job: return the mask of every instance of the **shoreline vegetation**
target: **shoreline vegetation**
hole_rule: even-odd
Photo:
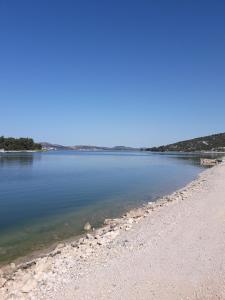
[[[26,152],[30,152],[41,151],[42,149],[42,145],[38,143],[35,143],[32,138],[15,138],[11,137],[5,138],[4,136],[0,136],[0,152],[22,152],[20,151]]]
[[[87,233],[78,239],[72,240],[58,244],[55,249],[32,260],[18,265],[12,263],[0,269],[0,299],[57,299],[56,295],[60,292],[66,293],[75,293],[63,299],[73,299],[76,295],[76,299],[82,299],[79,286],[84,274],[91,273],[97,264],[97,269],[99,265],[109,264],[110,269],[110,259],[119,260],[118,253],[133,251],[135,249],[140,252],[144,244],[149,242],[154,243],[154,229],[151,233],[155,218],[159,217],[161,223],[156,224],[156,236],[160,239],[161,235],[160,230],[165,230],[170,224],[167,219],[169,216],[167,210],[172,211],[177,209],[179,214],[185,213],[182,206],[190,210],[188,218],[194,217],[196,213],[201,213],[201,210],[193,211],[195,205],[203,205],[204,201],[212,203],[211,199],[207,200],[207,196],[209,192],[214,193],[212,189],[219,179],[225,180],[220,176],[225,176],[225,165],[224,160],[221,164],[201,172],[197,179],[193,181],[183,188],[154,202],[151,202],[136,209],[129,211],[120,218],[110,219],[106,219],[103,227],[96,229],[91,229],[90,224],[86,224]],[[159,251],[163,252],[170,245],[165,241],[164,247]],[[67,291],[68,284],[71,285],[71,280],[74,281],[70,292]],[[179,223],[173,230],[183,230]],[[95,291],[95,299],[105,299],[100,297],[96,298],[98,291]],[[138,240],[143,234],[143,244]],[[161,299],[177,299],[179,298],[167,298],[159,298]],[[197,200],[193,201],[196,197],[201,197]],[[122,268],[121,273],[126,272]],[[148,299],[141,296],[140,299]],[[147,228],[146,222],[150,223]],[[87,289],[85,296],[89,293]],[[179,241],[179,234],[176,239]],[[207,223],[208,219],[203,221]],[[128,299],[137,299],[131,297]],[[176,265],[176,257],[174,262]],[[177,295],[182,293],[174,293]],[[108,299],[113,299],[109,296]]]

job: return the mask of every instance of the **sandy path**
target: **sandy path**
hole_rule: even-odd
[[[51,268],[39,277],[38,285],[34,284],[34,288],[22,293],[11,293],[11,299],[54,299],[58,300],[113,299],[149,299],[159,300],[196,299],[208,300],[225,299],[225,162],[207,171],[195,182],[173,197],[173,201],[156,208],[138,223],[132,225],[131,230],[120,230],[119,234],[109,243],[103,244],[78,260],[74,259],[71,250],[52,259]],[[18,289],[18,285],[13,287]]]

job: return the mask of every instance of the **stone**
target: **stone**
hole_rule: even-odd
[[[74,248],[75,248],[79,249],[80,247],[78,243],[77,242],[73,242],[72,244],[71,242],[71,246]]]
[[[56,250],[52,252],[49,254],[49,257],[53,257],[59,254],[61,254],[61,250]]]
[[[132,227],[132,225],[128,224],[126,224],[125,230],[127,231],[131,229]]]
[[[6,281],[6,279],[2,277],[0,277],[0,288],[3,287]]]
[[[118,223],[118,219],[105,219],[104,224],[107,225],[113,225],[117,223]]]
[[[10,265],[11,269],[15,269],[16,267],[15,263],[11,263]]]
[[[89,246],[94,247],[97,245],[97,240],[93,239],[95,240],[92,240],[89,244]]]
[[[104,222],[105,225],[110,225],[113,221],[113,219],[105,219]]]
[[[22,288],[21,291],[24,293],[28,293],[34,289],[34,287],[35,289],[37,285],[37,281],[32,278],[28,280]]]
[[[140,209],[131,210],[131,211],[127,213],[127,217],[130,218],[138,218],[142,216],[143,214],[143,209],[139,208]]]
[[[51,261],[44,259],[40,259],[42,260],[38,261],[35,267],[35,272],[37,276],[38,274],[38,277],[44,272],[49,270],[51,266]]]
[[[20,268],[24,270],[28,269],[37,263],[35,262],[37,261],[33,260],[28,262],[27,262],[19,266]]]
[[[87,231],[91,230],[91,226],[89,222],[87,222],[86,224],[85,222],[84,229],[86,231]]]
[[[119,229],[118,231],[112,231],[108,232],[103,236],[106,238],[111,240],[115,238],[119,233]]]
[[[128,224],[132,224],[133,223],[133,219],[131,218],[130,218],[126,221]]]
[[[79,241],[80,246],[81,245],[85,245],[85,239],[84,238],[80,238]]]
[[[88,234],[87,233],[86,238],[91,240],[91,239],[95,238],[90,234]]]
[[[63,248],[65,245],[64,243],[59,243],[56,248],[59,249]]]

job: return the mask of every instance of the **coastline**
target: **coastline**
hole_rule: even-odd
[[[43,248],[31,251],[26,254],[22,256],[17,257],[11,261],[0,264],[0,274],[6,274],[6,275],[14,273],[18,269],[23,268],[33,263],[38,259],[48,256],[60,245],[61,246],[62,244],[67,245],[78,242],[86,237],[87,233],[94,235],[103,228],[104,233],[111,231],[110,226],[113,226],[117,223],[119,226],[121,221],[121,226],[125,223],[127,218],[131,217],[139,220],[146,217],[145,210],[150,206],[152,210],[163,204],[167,202],[167,198],[173,197],[173,195],[182,190],[190,184],[199,178],[199,176],[207,170],[203,168],[196,176],[196,178],[179,188],[174,190],[172,193],[166,194],[164,196],[155,198],[151,201],[147,199],[144,203],[136,206],[131,209],[126,209],[118,216],[112,219],[107,219],[98,227],[92,227],[91,230],[82,232],[76,235],[73,235],[65,239],[62,239],[47,245]],[[9,266],[11,265],[15,266],[12,268]],[[11,151],[14,152],[22,152],[20,151]],[[33,150],[30,152],[38,152]],[[1,287],[1,281],[0,283],[0,289]]]
[[[0,151],[0,153],[4,153],[2,154],[7,153],[32,153],[41,152],[45,152],[45,150],[3,150],[5,151]]]
[[[21,264],[17,266],[13,263],[0,271],[0,288],[0,299],[55,299],[54,292],[61,288],[60,281],[64,282],[65,286],[71,278],[64,276],[68,269],[72,270],[79,267],[79,274],[74,274],[79,286],[79,282],[85,272],[86,268],[93,266],[97,263],[101,262],[106,263],[108,256],[115,258],[117,252],[121,250],[127,250],[127,244],[131,251],[138,239],[131,240],[123,239],[133,231],[140,234],[144,229],[137,228],[143,226],[143,222],[149,221],[156,216],[168,208],[173,209],[173,205],[178,206],[189,200],[195,193],[204,192],[207,184],[215,171],[221,168],[225,168],[225,162],[221,164],[200,173],[197,179],[188,184],[183,188],[176,191],[170,195],[164,197],[155,202],[151,202],[139,208],[129,211],[121,218],[105,220],[105,226],[88,233],[87,235],[73,241],[64,242],[57,245],[55,249],[44,255],[29,262]],[[44,292],[47,286],[47,291],[46,297]],[[71,299],[67,294],[65,299]],[[77,298],[79,299],[79,293],[77,290]],[[156,300],[162,298],[152,298]]]

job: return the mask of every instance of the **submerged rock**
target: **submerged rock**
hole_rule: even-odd
[[[87,222],[86,224],[85,222],[84,229],[86,231],[87,231],[91,230],[91,226],[89,222]]]

